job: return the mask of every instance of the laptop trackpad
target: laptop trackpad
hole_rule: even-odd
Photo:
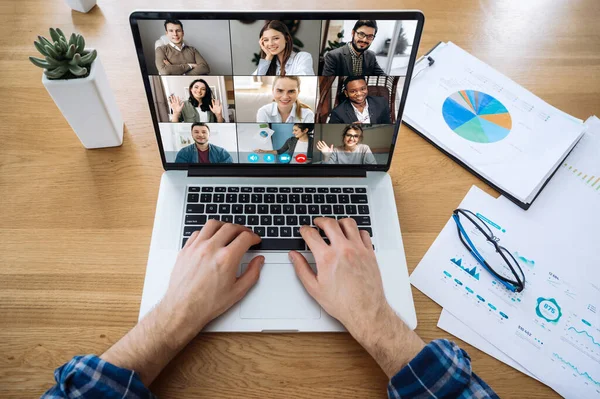
[[[321,308],[307,292],[295,273],[293,266],[289,263],[268,263],[263,266],[259,280],[241,302],[240,317],[247,319],[318,319],[321,315]],[[242,271],[246,270],[248,264],[242,264]]]

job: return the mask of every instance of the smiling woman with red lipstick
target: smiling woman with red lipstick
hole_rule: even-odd
[[[288,28],[283,22],[275,20],[267,21],[259,33],[260,57],[258,68],[253,73],[253,75],[281,76],[292,75],[315,75],[313,68],[313,60],[311,54],[307,52],[293,52],[293,40],[290,32]]]

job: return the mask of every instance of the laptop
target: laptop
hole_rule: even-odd
[[[300,225],[314,225],[315,217],[354,218],[360,229],[370,232],[388,302],[412,330],[417,323],[392,183],[389,172],[425,18],[419,11],[314,11],[250,12],[184,11],[134,11],[130,16],[131,28],[164,171],[162,175],[140,309],[140,319],[160,301],[166,291],[176,257],[190,235],[211,219],[246,225],[263,238],[261,243],[251,248],[238,267],[241,275],[252,258],[262,254],[266,260],[259,280],[245,298],[207,326],[204,331],[292,332],[345,331],[344,327],[321,308],[306,292],[287,257],[290,249],[301,251],[316,272],[315,260],[298,232]]]

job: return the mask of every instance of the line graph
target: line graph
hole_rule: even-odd
[[[590,381],[597,386],[600,386],[600,382],[599,382],[595,380],[586,372],[581,372],[576,366],[565,360],[559,355],[557,353],[553,353],[553,356],[561,362],[567,366],[568,366],[578,374],[583,377],[584,377]]]
[[[575,328],[571,326],[567,329],[570,330],[572,330],[576,332],[578,334],[585,335],[590,338],[593,344],[599,347],[600,347],[600,343],[597,343],[592,335],[591,335],[586,331],[584,330],[580,331]]]

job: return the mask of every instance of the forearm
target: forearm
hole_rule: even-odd
[[[170,121],[173,123],[178,123],[180,121],[181,113],[181,112],[176,113],[175,111],[171,116]]]
[[[200,331],[201,327],[189,325],[177,312],[169,311],[161,302],[125,336],[103,354],[100,358],[117,366],[137,372],[145,385],[149,386],[162,370],[183,347]]]
[[[159,73],[163,75],[182,75],[192,70],[188,64],[171,64],[167,65],[163,63],[163,65],[159,67],[157,66],[159,70]]]
[[[356,327],[352,327],[348,330],[354,337],[369,353],[376,361],[388,377],[391,378],[400,370],[404,367],[422,350],[425,345],[415,332],[409,329],[389,305],[385,304],[380,311],[374,313],[371,318],[364,318],[358,323]]]
[[[195,60],[196,67],[194,69],[194,73],[199,75],[203,75],[211,73],[210,72],[210,68],[208,64],[198,51],[196,51],[194,56]]]

